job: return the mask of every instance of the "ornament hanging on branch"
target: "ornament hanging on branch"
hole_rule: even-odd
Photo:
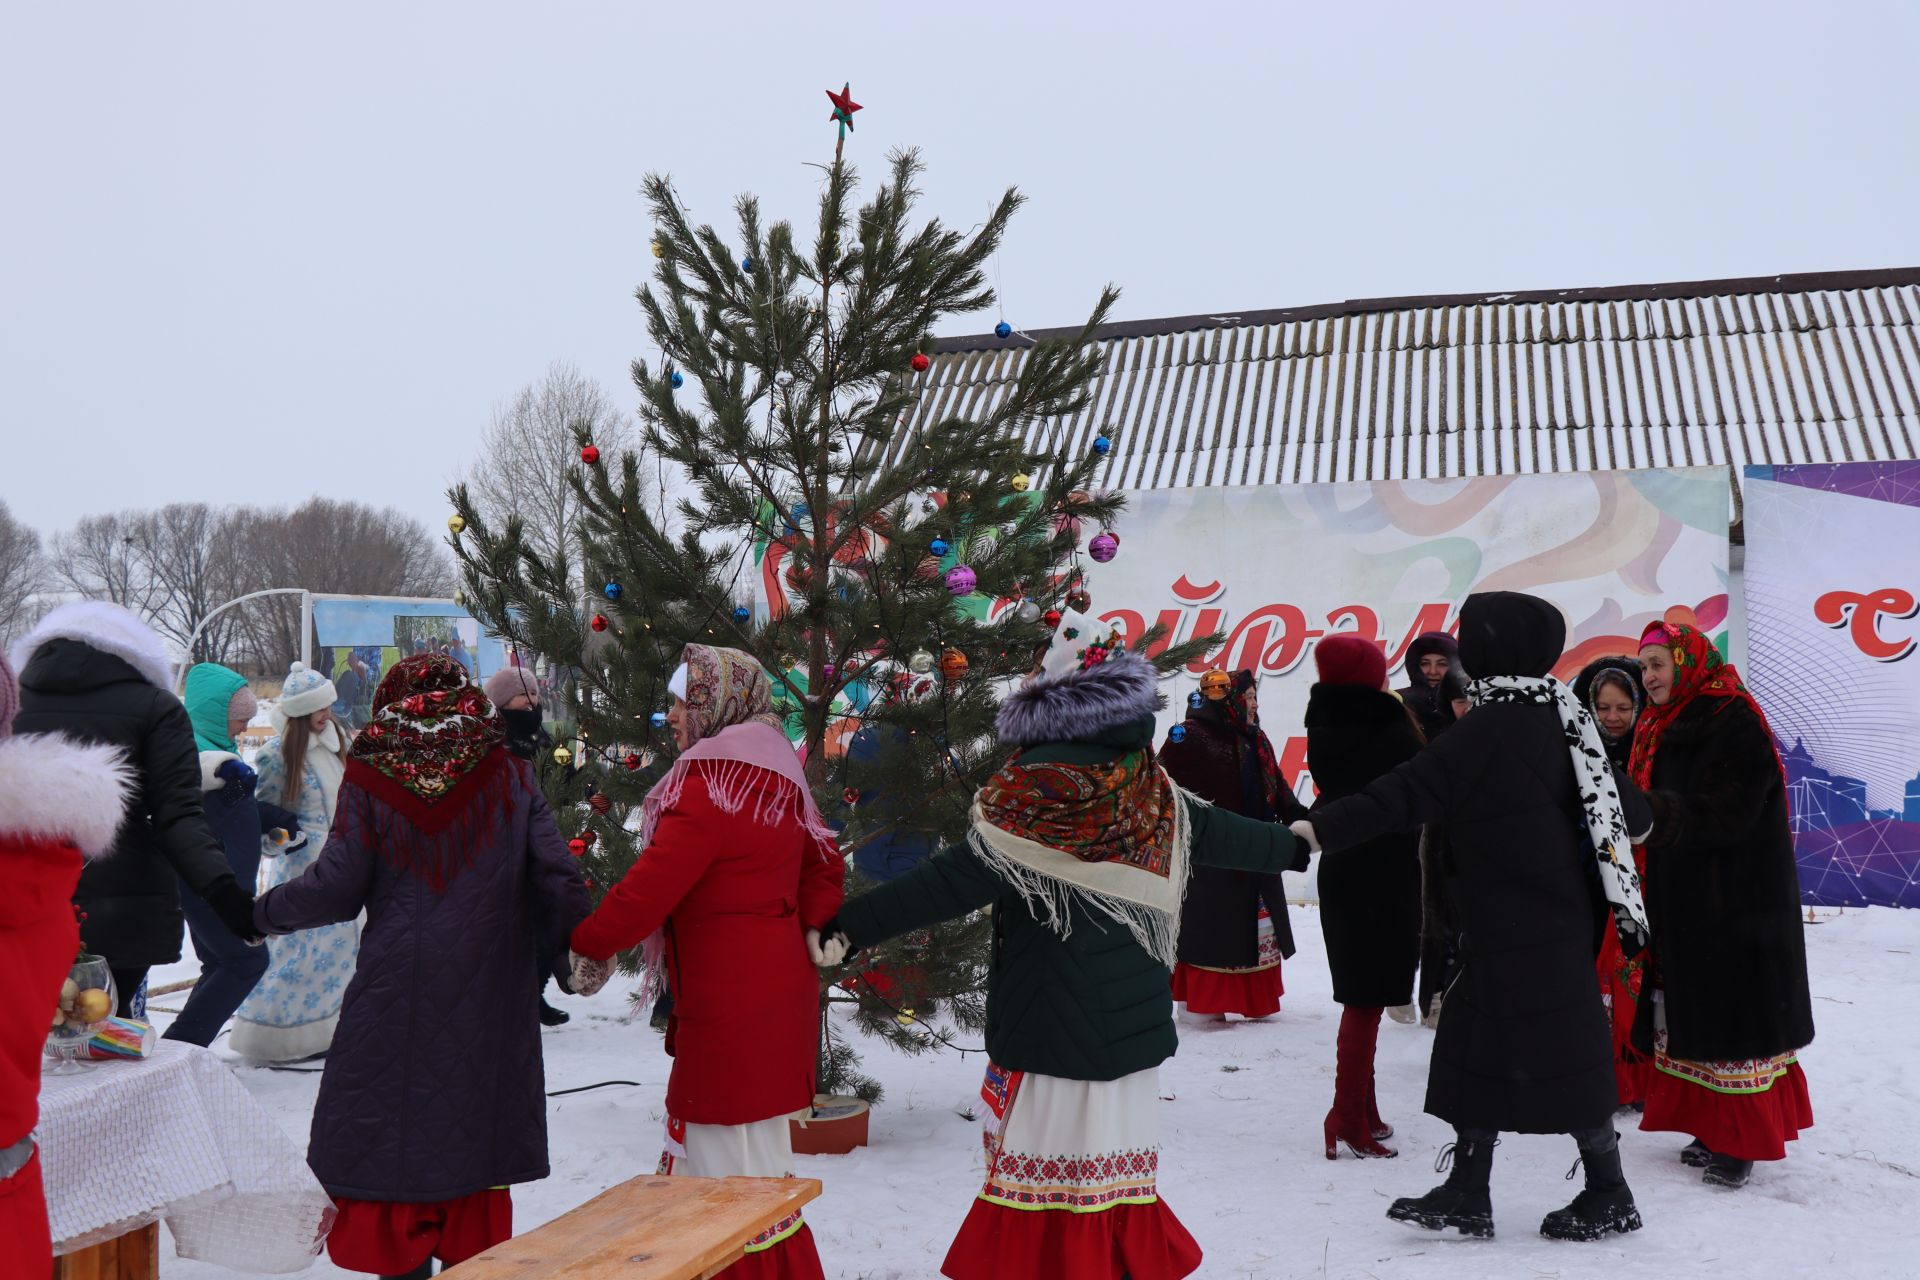
[[[1004,340],[1010,337],[1013,331],[1012,326],[1007,322],[1002,319],[995,327],[994,332],[997,338]]]
[[[573,753],[569,748],[563,745],[555,748],[552,754],[552,758],[556,764],[564,768],[570,764],[573,758]]]
[[[1116,557],[1119,546],[1119,539],[1112,532],[1102,532],[1091,539],[1088,545],[1088,555],[1098,563],[1108,563]]]
[[[465,518],[457,513],[448,518],[446,523],[450,533],[458,538],[466,526]]]
[[[942,675],[949,681],[961,679],[969,670],[969,662],[965,654],[956,648],[948,648],[943,654],[940,661]]]
[[[925,373],[930,366],[930,359],[925,353],[916,353],[911,360],[911,368],[916,373]]]
[[[918,674],[926,674],[931,672],[935,665],[935,657],[925,649],[920,649],[913,652],[908,661],[909,670]]]
[[[945,577],[945,583],[949,592],[956,597],[971,595],[977,588],[977,578],[973,569],[967,565],[961,564],[948,571]]]
[[[665,712],[656,711],[650,714],[649,722],[652,728],[656,730],[666,728],[668,723],[668,718]]]
[[[584,838],[576,837],[568,841],[568,849],[571,855],[577,859],[584,857],[589,847],[588,843]]]
[[[591,619],[589,624],[592,630],[597,633],[605,632],[609,626],[609,620],[603,615],[599,614],[595,614]]]
[[[671,386],[676,390],[680,388],[684,385],[684,375],[677,369],[672,372],[670,379]]]
[[[1169,741],[1176,744],[1184,742],[1187,736],[1187,729],[1182,725],[1174,725],[1169,731]]]
[[[1097,435],[1092,444],[1092,450],[1097,456],[1106,457],[1112,449],[1112,441],[1105,434]]]
[[[630,753],[623,760],[624,767],[629,771],[638,771],[643,765],[644,761],[640,753]]]
[[[734,607],[732,613],[732,617],[736,624],[745,624],[751,619],[751,610],[743,605]]]
[[[1023,473],[1016,473],[1011,479],[1011,487],[1016,492],[1023,493],[1028,491],[1031,485],[1030,477]]]
[[[589,466],[597,465],[600,460],[600,451],[594,444],[583,445],[580,451],[581,462]]]
[[[604,816],[611,810],[611,799],[603,792],[597,792],[590,797],[588,802],[590,807],[595,814]]]
[[[603,586],[603,595],[610,601],[617,601],[621,599],[624,590],[619,582],[609,581]]]

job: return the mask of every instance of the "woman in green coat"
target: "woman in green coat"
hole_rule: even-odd
[[[1008,699],[998,718],[998,734],[1019,752],[976,794],[972,834],[906,875],[849,903],[823,931],[829,959],[941,921],[991,907],[994,927],[987,1002],[986,1180],[942,1266],[947,1277],[1173,1280],[1198,1268],[1200,1248],[1157,1194],[1158,1065],[1177,1049],[1169,977],[1176,959],[1181,900],[1195,864],[1272,874],[1305,863],[1305,848],[1283,827],[1241,817],[1193,799],[1168,780],[1151,747],[1160,697],[1152,664],[1125,649],[1094,619],[1069,612],[1035,675]]]

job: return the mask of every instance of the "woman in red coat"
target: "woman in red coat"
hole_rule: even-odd
[[[85,858],[98,857],[110,847],[125,809],[132,779],[117,749],[83,744],[52,735],[9,736],[19,697],[13,669],[0,653],[0,883],[7,887],[0,901],[0,1033],[0,1275],[26,1277],[52,1274],[52,1249],[37,1150],[31,1134],[36,1122],[43,1048],[67,975],[80,948],[79,928],[71,902]]]
[[[843,863],[832,834],[816,810],[799,764],[771,706],[768,679],[755,658],[736,650],[691,645],[669,686],[674,698],[669,720],[683,754],[642,805],[641,856],[571,938],[581,971],[645,940],[649,972],[667,974],[674,997],[666,1044],[674,1060],[667,1096],[667,1137],[661,1172],[696,1176],[791,1176],[789,1117],[813,1104],[820,1013],[818,928],[837,914],[843,896]],[[823,1277],[812,1236],[797,1213],[752,1241],[744,1259],[723,1273],[731,1280]]]

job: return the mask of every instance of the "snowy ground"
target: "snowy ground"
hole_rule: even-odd
[[[1161,1191],[1205,1249],[1204,1277],[1605,1277],[1732,1276],[1913,1277],[1920,1267],[1920,911],[1824,912],[1808,934],[1819,1039],[1803,1056],[1818,1122],[1780,1164],[1760,1166],[1743,1192],[1711,1190],[1676,1159],[1684,1137],[1639,1133],[1622,1120],[1625,1165],[1647,1227],[1599,1245],[1552,1244],[1536,1235],[1540,1216],[1572,1197],[1570,1139],[1508,1136],[1498,1153],[1493,1190],[1498,1239],[1484,1243],[1428,1234],[1384,1219],[1389,1200],[1432,1186],[1431,1161],[1449,1133],[1419,1110],[1431,1033],[1417,1026],[1383,1025],[1378,1070],[1381,1110],[1398,1131],[1399,1160],[1326,1162],[1319,1151],[1319,1126],[1330,1099],[1337,1008],[1331,1002],[1316,911],[1296,906],[1292,918],[1302,951],[1286,965],[1284,1012],[1269,1024],[1183,1025],[1180,1053],[1163,1067],[1164,1122]],[[807,1211],[829,1276],[856,1280],[933,1276],[980,1177],[978,1126],[961,1115],[975,1105],[983,1058],[949,1054],[910,1061],[875,1047],[865,1062],[889,1092],[872,1117],[872,1146],[848,1157],[800,1157],[797,1172],[823,1180],[826,1194]],[[639,1082],[551,1101],[552,1179],[515,1190],[517,1224],[525,1229],[557,1215],[617,1181],[652,1170],[660,1150],[660,1107],[668,1067],[657,1034],[622,1020],[624,997],[613,987],[592,1001],[567,1000],[574,1022],[545,1036],[550,1090],[617,1078]],[[236,1066],[242,1081],[302,1147],[318,1077]],[[160,1270],[168,1280],[214,1280],[234,1272],[168,1257]],[[185,965],[155,975],[156,984],[191,973]],[[346,1275],[322,1261],[307,1275]]]

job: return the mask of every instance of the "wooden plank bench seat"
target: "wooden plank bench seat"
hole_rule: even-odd
[[[620,1184],[575,1209],[442,1273],[463,1280],[706,1280],[742,1257],[747,1243],[821,1194],[821,1182],[809,1178],[724,1178],[642,1176]]]

